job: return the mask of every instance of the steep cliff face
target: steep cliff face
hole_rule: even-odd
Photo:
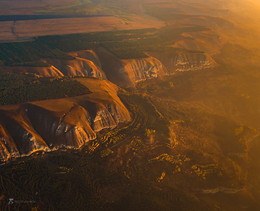
[[[96,133],[106,128],[114,128],[120,123],[127,122],[131,120],[130,114],[123,104],[117,96],[117,87],[111,83],[103,80],[91,79],[79,79],[83,86],[87,84],[92,93],[87,95],[71,98],[41,101],[12,106],[0,106],[0,160],[3,162],[15,157],[26,156],[38,151],[49,151],[58,149],[62,147],[67,148],[79,148],[87,142],[96,138]]]
[[[194,71],[212,68],[216,66],[216,62],[214,60],[209,54],[197,51],[193,51],[177,50],[161,52],[151,52],[147,53],[148,57],[147,58],[127,59],[120,59],[104,49],[98,49],[97,53],[92,50],[88,50],[70,53],[71,56],[75,57],[75,60],[57,61],[51,60],[47,61],[54,66],[57,70],[61,70],[61,74],[72,76],[90,76],[98,78],[107,78],[121,87],[130,87],[135,86],[136,83],[148,79],[161,77],[165,75],[173,74],[177,71]]]
[[[121,87],[134,87],[138,82],[153,78],[159,78],[165,75],[173,74],[177,71],[193,71],[207,69],[214,67],[216,63],[211,56],[205,53],[180,50],[152,52],[147,53],[147,58],[125,59],[120,59],[113,54],[102,48],[94,50],[86,50],[68,53],[71,56],[75,58],[73,60],[45,59],[44,62],[49,66],[45,67],[0,67],[0,71],[27,73],[32,73],[40,77],[52,77],[75,76],[91,77],[103,79],[107,79],[120,86]]]
[[[12,72],[27,73],[31,73],[36,75],[40,77],[52,77],[75,76],[87,76],[97,78],[106,79],[105,75],[101,68],[101,65],[97,57],[93,51],[83,51],[70,54],[75,58],[71,60],[53,59],[44,59],[43,62],[47,65],[44,67],[0,67],[0,71]]]
[[[146,58],[128,59],[119,59],[113,54],[109,52],[104,49],[98,49],[97,54],[99,58],[102,65],[102,69],[103,69],[108,79],[121,87],[134,87],[136,83],[148,79],[160,77],[167,74],[166,69],[160,60],[157,59],[152,56]]]
[[[100,66],[96,65],[93,61],[89,59],[83,58],[76,56],[74,60],[56,60],[50,59],[46,60],[47,63],[53,66],[62,72],[63,75],[68,76],[87,76],[104,79],[106,78],[105,75],[101,69]]]
[[[161,77],[162,76],[166,74],[166,69],[162,63],[157,59],[153,57],[147,57],[149,58],[136,59],[122,60],[123,68],[118,71],[122,72],[126,72],[130,80],[133,85],[138,82],[148,79]]]
[[[15,157],[24,155],[28,155],[35,151],[40,150],[47,150],[47,145],[44,141],[39,135],[31,126],[30,122],[29,122],[24,110],[17,108],[17,110],[13,110],[13,108],[7,108],[7,110],[0,110],[1,116],[1,129],[2,129],[0,134],[1,138],[0,137],[1,160],[5,161],[11,158],[11,157]]]
[[[216,66],[216,63],[212,57],[205,53],[195,52],[175,51],[177,52],[170,52],[172,53],[166,52],[159,52],[161,53],[156,52],[150,53],[152,55],[162,62],[165,66],[167,69],[167,73],[169,74],[173,74],[177,71],[195,71],[212,68]]]
[[[92,50],[81,50],[83,51],[71,52],[70,51],[69,55],[74,57],[78,57],[92,61],[95,65],[101,68],[101,63],[99,58],[97,54]]]
[[[217,64],[208,54],[200,52],[182,51],[180,50],[152,52],[147,53],[148,57],[146,58],[129,59],[125,59],[121,60],[111,53],[103,49],[98,49],[97,54],[100,60],[104,71],[108,79],[114,83],[122,87],[134,87],[136,83],[148,79],[154,78],[158,78],[176,73],[178,71],[194,71],[212,68]]]
[[[182,53],[175,56],[174,66],[176,69],[176,71],[193,71],[211,68],[215,66],[215,63],[213,59],[208,55],[204,53]]]

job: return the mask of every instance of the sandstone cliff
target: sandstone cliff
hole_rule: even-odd
[[[216,63],[213,58],[209,55],[205,53],[201,52],[195,52],[181,51],[177,51],[175,52],[153,52],[149,54],[153,56],[159,60],[164,64],[167,69],[167,73],[169,74],[173,74],[178,71],[195,71],[212,68],[216,66]]]
[[[117,87],[111,83],[107,81],[95,79],[79,79],[80,83],[87,86],[91,91],[91,94],[70,98],[43,101],[27,103],[21,105],[5,106],[0,106],[0,160],[4,162],[16,157],[25,156],[29,155],[37,151],[47,151],[56,150],[60,148],[79,148],[89,141],[96,138],[96,133],[106,128],[114,128],[120,123],[131,121],[130,115],[128,111],[117,96]]]
[[[134,87],[136,83],[147,79],[163,77],[164,76],[173,74],[179,71],[194,71],[212,68],[215,67],[216,63],[211,56],[205,53],[201,52],[196,52],[181,50],[166,51],[152,52],[147,53],[147,58],[127,59],[120,59],[111,53],[103,49],[98,49],[97,54],[101,62],[102,67],[108,79],[114,83],[122,87]]]
[[[79,57],[75,57],[75,59],[73,60],[67,60],[49,59],[45,61],[52,66],[53,66],[59,70],[61,71],[64,76],[88,76],[96,78],[100,78],[104,79],[106,78],[103,72],[99,66],[95,65],[93,61]]]
[[[45,67],[29,67],[25,66],[13,67],[0,67],[0,71],[12,72],[23,73],[29,73],[34,74],[40,77],[54,77],[73,76],[77,76],[92,77],[96,78],[107,79],[103,71],[102,72],[100,61],[99,63],[98,58],[94,52],[89,50],[89,51],[76,52],[70,54],[75,58],[71,60],[57,59],[44,59]]]
[[[162,63],[157,59],[153,57],[148,57],[146,58],[136,59],[122,60],[123,68],[118,71],[126,72],[130,80],[133,85],[139,82],[147,79],[156,78],[160,77],[166,74],[166,69]]]
[[[158,78],[176,73],[178,71],[194,71],[212,68],[217,64],[210,55],[202,52],[194,51],[177,50],[169,51],[147,52],[147,58],[125,59],[121,59],[103,48],[94,50],[86,50],[68,53],[75,58],[73,60],[45,59],[44,62],[49,65],[46,67],[4,67],[0,68],[0,71],[28,73],[32,73],[40,77],[49,77],[78,76],[99,78],[103,79],[107,79],[121,87],[134,87],[138,82],[153,78]]]
[[[108,79],[121,87],[134,87],[136,83],[148,79],[160,77],[166,74],[166,69],[160,60],[150,56],[146,58],[128,59],[119,59],[113,54],[103,49],[97,49],[97,55],[98,55],[102,65],[102,69],[103,69]]]

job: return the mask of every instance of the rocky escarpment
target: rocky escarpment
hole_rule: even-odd
[[[175,56],[174,66],[176,69],[176,71],[193,71],[211,68],[215,66],[215,62],[214,61],[209,55],[202,53],[190,53],[184,54],[186,53],[182,53]]]
[[[161,61],[151,56],[145,58],[127,59],[120,59],[113,54],[109,52],[104,49],[98,49],[97,54],[99,58],[102,65],[102,69],[103,69],[108,79],[114,83],[122,87],[134,87],[136,83],[148,79],[161,77],[167,73],[165,68]]]
[[[101,62],[97,54],[92,50],[81,50],[83,51],[71,52],[69,54],[70,56],[82,58],[92,61],[95,65],[101,68],[102,64],[101,66]]]
[[[55,77],[74,76],[78,76],[91,77],[105,79],[107,78],[101,68],[101,65],[96,55],[93,51],[89,50],[89,51],[70,53],[72,59],[45,59],[41,61],[45,63],[45,67],[25,67],[27,66],[19,67],[0,67],[0,71],[10,72],[25,73],[29,73],[34,74],[40,77]]]
[[[96,65],[101,67],[104,71],[108,79],[114,83],[122,87],[134,87],[136,83],[145,80],[153,78],[159,78],[164,76],[173,74],[179,71],[194,71],[212,68],[216,66],[216,62],[214,60],[209,54],[201,52],[195,51],[175,50],[171,51],[159,52],[148,52],[146,58],[126,59],[120,59],[111,53],[103,49],[98,49],[97,54],[89,51],[83,51],[77,54],[85,58],[90,58],[94,61]]]
[[[0,71],[27,73],[32,73],[40,77],[48,77],[79,76],[106,79],[106,78],[121,87],[134,87],[139,82],[147,79],[158,78],[176,73],[178,71],[194,71],[212,68],[216,65],[216,63],[211,56],[205,53],[196,51],[192,52],[192,51],[174,49],[170,51],[149,52],[145,58],[127,59],[120,59],[110,52],[102,48],[94,50],[86,50],[68,53],[69,55],[75,59],[70,60],[50,59],[45,59],[46,67],[0,67]]]
[[[122,60],[123,67],[119,71],[126,72],[130,80],[133,85],[139,82],[147,79],[156,78],[160,77],[166,74],[166,69],[162,63],[157,59],[153,57],[148,57],[146,58],[136,59]]]
[[[170,74],[174,74],[175,72],[182,71],[195,71],[213,68],[216,66],[216,63],[212,57],[206,53],[200,52],[193,52],[178,51],[174,52],[170,52],[172,53],[166,52],[157,52],[149,53],[152,55],[163,63],[167,69],[167,73]]]
[[[128,111],[117,96],[117,88],[111,83],[103,80],[91,79],[81,79],[80,81],[83,85],[87,84],[92,93],[90,94],[77,97],[54,100],[48,100],[12,106],[0,106],[0,160],[4,162],[16,157],[26,156],[38,151],[47,151],[56,150],[60,148],[79,148],[89,141],[95,139],[98,132],[106,128],[114,128],[120,123],[129,122],[131,119]]]
[[[103,49],[99,49],[97,53],[102,65],[102,69],[103,69],[108,79],[114,83],[122,87],[134,87],[136,83],[147,79],[163,77],[164,76],[173,74],[179,71],[194,71],[212,68],[215,67],[216,63],[211,56],[205,53],[201,52],[196,52],[180,50],[165,51],[153,52],[146,53],[147,57],[146,58],[128,59],[120,59],[111,53]]]
[[[84,50],[86,51],[72,52],[68,54],[76,59],[72,60],[57,60],[49,59],[45,61],[45,62],[61,71],[64,76],[87,76],[97,78],[106,79],[105,73],[103,71],[101,67],[101,64],[98,57],[94,51],[92,50]]]

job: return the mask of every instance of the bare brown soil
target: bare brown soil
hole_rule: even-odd
[[[30,0],[3,0],[1,1],[0,2],[0,6],[1,10],[0,11],[0,15],[11,15],[16,14],[16,15],[20,14],[24,15],[26,14],[28,15],[33,14],[38,11],[45,9],[50,9],[56,7],[62,7],[78,3],[81,1],[79,0],[44,0],[40,1]]]
[[[0,29],[1,27],[0,36],[0,42],[6,41],[24,39],[38,36],[53,35],[57,35],[79,33],[84,33],[101,31],[124,30],[134,29],[151,28],[159,28],[164,25],[162,21],[157,20],[146,17],[142,17],[134,15],[129,17],[129,21],[126,21],[120,18],[111,16],[99,17],[68,18],[64,19],[45,19],[37,20],[17,21],[13,29],[12,28],[14,24],[13,21],[4,22],[0,22]],[[11,34],[13,30],[14,34]]]

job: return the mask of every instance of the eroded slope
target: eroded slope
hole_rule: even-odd
[[[1,132],[0,149],[1,161],[6,161],[14,157],[29,155],[36,151],[48,151],[58,149],[61,147],[70,148],[79,148],[87,142],[96,138],[96,133],[106,128],[114,128],[120,123],[128,122],[131,119],[128,111],[117,96],[117,87],[111,83],[103,80],[91,79],[79,79],[80,83],[86,86],[91,90],[92,94],[83,95],[78,97],[53,100],[48,100],[11,106],[1,106],[0,109],[1,114],[0,118],[1,126]]]

